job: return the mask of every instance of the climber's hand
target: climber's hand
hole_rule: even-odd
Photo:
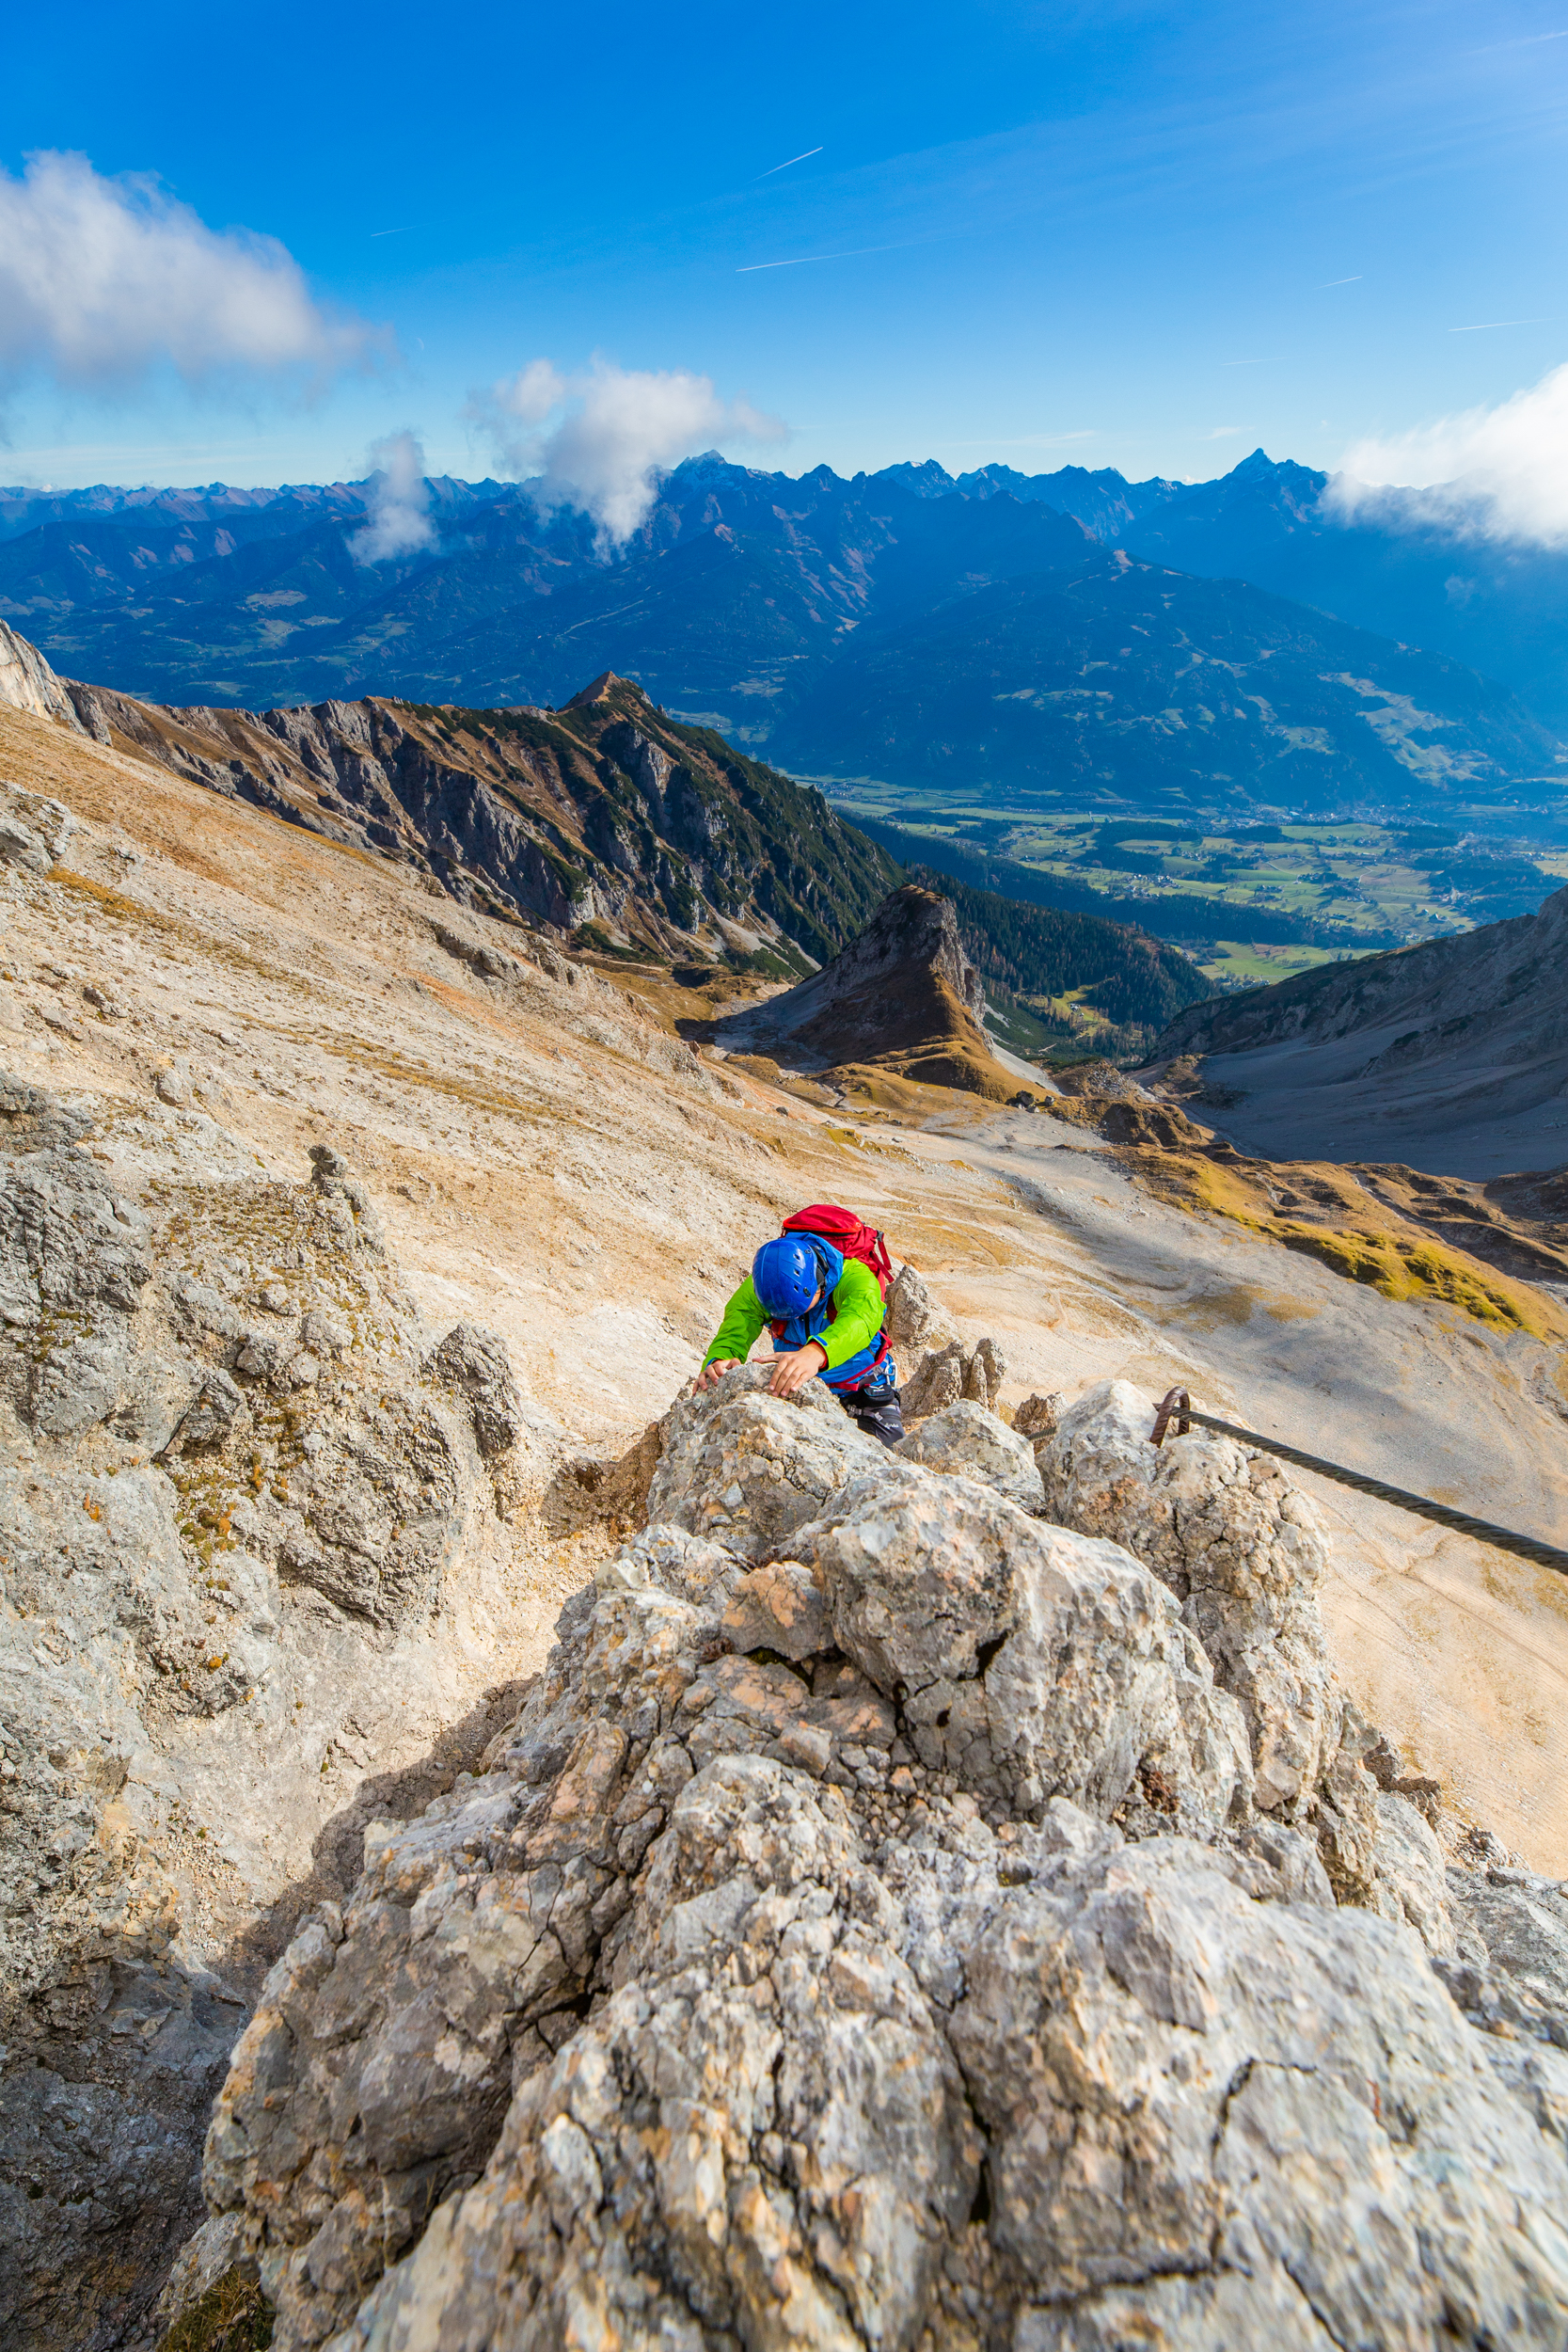
[[[695,1389],[700,1391],[716,1385],[723,1374],[734,1367],[739,1359],[714,1359],[705,1365],[697,1375]]]
[[[827,1365],[827,1353],[818,1342],[811,1341],[798,1350],[778,1357],[770,1382],[770,1393],[782,1397],[792,1396]]]

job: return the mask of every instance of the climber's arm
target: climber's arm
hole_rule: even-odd
[[[747,1276],[729,1300],[718,1330],[705,1354],[700,1376],[706,1383],[706,1375],[746,1359],[768,1321],[751,1277]]]

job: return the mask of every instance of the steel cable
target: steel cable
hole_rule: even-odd
[[[1178,1425],[1178,1434],[1186,1434],[1191,1422],[1260,1450],[1451,1530],[1568,1577],[1568,1551],[1444,1505],[1192,1407],[1187,1391],[1174,1388],[1158,1407],[1153,1435],[1154,1445],[1161,1445],[1173,1420]]]

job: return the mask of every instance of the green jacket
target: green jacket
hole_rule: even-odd
[[[874,1343],[884,1321],[885,1304],[877,1277],[860,1261],[847,1258],[842,1278],[832,1294],[835,1316],[816,1339],[828,1357],[825,1370],[832,1371]],[[742,1361],[769,1322],[749,1274],[729,1300],[721,1326],[703,1361],[732,1359]]]

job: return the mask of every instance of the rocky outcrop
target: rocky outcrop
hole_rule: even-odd
[[[913,1265],[901,1265],[888,1293],[886,1323],[890,1344],[901,1370],[901,1403],[906,1422],[942,1413],[943,1409],[966,1399],[996,1412],[1006,1371],[1006,1359],[992,1339],[986,1336],[966,1347],[947,1311],[936,1301]]]
[[[429,1352],[365,1189],[328,1146],[300,1181],[270,1177],[202,1115],[162,1108],[100,1122],[36,1089],[0,1078],[0,2332],[9,2345],[45,2347],[121,2342],[190,2221],[200,2133],[255,1985],[245,1939],[289,1929],[265,1917],[285,1888],[272,1845],[304,1846],[340,1801],[333,1757],[361,1745],[360,1714],[392,1739],[400,1643],[424,1646],[456,1583],[507,1554],[498,1516],[544,1474],[539,1429],[495,1336],[460,1326]],[[232,1965],[217,1964],[190,1915],[219,1867],[227,1882]]]
[[[1065,1420],[1045,1481],[1084,1520],[1097,1506],[1156,1553],[1029,1516],[981,1478],[866,1451],[813,1392],[783,1405],[742,1367],[673,1414],[652,1500],[658,1514],[563,1611],[549,1667],[480,1774],[412,1823],[375,1834],[351,1900],[317,1912],[271,1974],[214,2110],[204,2175],[212,2216],[185,2265],[193,2280],[237,2255],[276,2305],[277,2351],[584,2345],[1073,2352],[1124,2345],[1560,2345],[1568,2329],[1568,2251],[1558,2222],[1568,2184],[1568,2062],[1553,2041],[1560,1922],[1527,1887],[1530,1924],[1492,1885],[1467,1908],[1472,1955],[1436,1959],[1405,1921],[1377,1915],[1377,1881],[1324,1874],[1326,1810],[1378,1812],[1385,1754],[1328,1687],[1286,1737],[1260,1657],[1271,1623],[1297,1672],[1312,1659],[1308,1598],[1285,1606],[1286,1560],[1310,1573],[1311,1521],[1236,1449],[1193,1449],[1148,1476],[1114,1392]],[[1516,1982],[1525,2039],[1477,2029]],[[1280,1771],[1314,1740],[1294,1785]]]
[[[1017,1092],[1017,1082],[996,1062],[982,1026],[985,994],[979,974],[964,953],[953,901],[917,884],[908,884],[885,898],[859,936],[808,980],[762,1005],[733,1015],[720,1025],[720,1040],[729,1049],[783,1055],[803,1071],[870,1066],[905,1078],[965,1089],[1006,1102]]]
[[[1223,1684],[1243,1703],[1253,1744],[1259,1808],[1291,1812],[1307,1803],[1340,1745],[1344,1702],[1329,1661],[1316,1595],[1326,1563],[1326,1548],[1317,1510],[1275,1461],[1212,1435],[1170,1438],[1158,1450],[1150,1443],[1151,1418],[1146,1400],[1127,1383],[1103,1382],[1090,1389],[1065,1416],[1042,1460],[1048,1513],[1062,1523],[1121,1543],[1149,1565],[1174,1591]]]
[[[887,1293],[885,1326],[893,1351],[907,1364],[925,1354],[938,1352],[958,1336],[957,1327],[911,1263],[900,1265]]]
[[[0,866],[8,866],[29,877],[44,877],[61,857],[75,823],[69,811],[55,799],[24,791],[11,784],[0,782]]]
[[[1430,1825],[1374,1753],[1379,1744],[1348,1700],[1332,1668],[1316,1597],[1326,1565],[1326,1545],[1318,1511],[1274,1460],[1220,1437],[1194,1435],[1152,1446],[1148,1403],[1125,1382],[1101,1382],[1063,1416],[1057,1434],[1040,1456],[1048,1516],[1132,1549],[1172,1589],[1223,1686],[1239,1699],[1246,1717],[1259,1812],[1311,1829],[1338,1896],[1413,1925],[1431,1951],[1449,1954],[1456,1948],[1441,1852]]]
[[[1037,1513],[1044,1500],[1041,1477],[1028,1438],[1014,1433],[984,1402],[960,1400],[917,1421],[897,1451],[901,1456],[935,1470],[946,1470],[980,1479],[1024,1510]]]
[[[4,620],[0,620],[0,704],[57,721],[80,733],[81,725],[66,688],[37,647],[16,633]]]
[[[995,1411],[1006,1372],[1006,1359],[992,1339],[984,1336],[969,1349],[957,1338],[919,1360],[901,1391],[905,1418],[911,1422],[940,1413],[960,1400],[974,1402]]]

